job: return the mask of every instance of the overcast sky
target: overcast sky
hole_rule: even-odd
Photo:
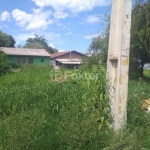
[[[60,50],[68,50],[72,49],[81,52],[85,52],[90,44],[92,38],[97,36],[103,32],[104,32],[105,25],[102,24],[103,21],[102,16],[108,11],[107,15],[111,13],[109,9],[111,5],[111,0],[0,0],[0,30],[8,34],[12,35],[15,39],[17,44],[25,44],[27,37],[33,37],[35,33],[40,36],[45,35],[45,37],[48,41],[48,44],[55,47]]]

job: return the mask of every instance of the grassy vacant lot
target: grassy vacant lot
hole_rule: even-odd
[[[105,67],[95,66],[91,69],[86,70],[87,72],[100,73],[98,80],[78,79],[80,80],[74,79],[61,80],[57,82],[52,81],[50,77],[52,68],[48,66],[43,67],[33,66],[21,68],[19,72],[15,71],[0,77],[0,150],[10,149],[11,150],[29,149],[42,150],[94,150],[136,150],[146,150],[150,149],[150,115],[143,110],[141,110],[141,104],[144,99],[150,98],[150,71],[144,71],[145,78],[137,81],[130,81],[129,84],[128,113],[128,120],[126,129],[119,133],[115,133],[109,129],[109,122],[110,116],[108,112],[109,102],[107,93],[105,91],[106,86],[105,73]],[[82,67],[77,73],[83,73]],[[66,70],[60,70],[63,72]],[[75,74],[75,71],[71,72]]]

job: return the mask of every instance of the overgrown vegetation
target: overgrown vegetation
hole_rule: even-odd
[[[32,66],[21,68],[19,72],[8,74],[0,78],[0,141],[1,149],[84,149],[88,148],[96,137],[109,129],[109,122],[110,116],[108,111],[109,105],[108,95],[105,90],[106,89],[105,68],[102,66],[98,65],[86,71],[88,73],[98,73],[98,80],[90,80],[89,78],[79,79],[68,79],[67,81],[59,82],[53,82],[48,75],[51,73],[49,66],[42,67],[38,66]],[[84,73],[81,68],[76,75]]]
[[[98,65],[93,65],[92,68],[85,70],[85,67],[81,67],[77,72],[73,71],[69,79],[55,82],[50,78],[52,68],[48,66],[30,66],[22,68],[15,72],[10,73],[0,77],[0,149],[35,149],[66,150],[75,150],[73,149],[82,150],[92,150],[90,149],[99,150],[99,149],[116,150],[128,149],[130,150],[150,149],[149,141],[150,139],[150,115],[143,110],[141,110],[141,104],[143,100],[150,97],[150,81],[148,77],[146,82],[142,80],[140,81],[130,81],[129,86],[128,117],[128,121],[127,128],[120,133],[115,133],[109,129],[109,120],[111,119],[109,113],[109,101],[106,89],[105,67],[100,64]],[[91,73],[96,74],[98,73],[98,80],[90,80],[88,75]],[[74,77],[84,73],[86,72],[88,78],[72,78]],[[150,74],[150,71],[145,71],[145,75]],[[63,74],[66,70],[62,70]]]
[[[109,30],[107,29],[103,37],[94,38],[89,48],[90,53],[91,55],[85,59],[85,64],[77,71],[73,71],[65,79],[65,73],[66,69],[61,69],[61,75],[59,74],[59,80],[55,80],[55,74],[59,73],[52,70],[51,66],[36,66],[32,65],[14,69],[7,74],[0,76],[0,150],[13,150],[28,149],[39,150],[43,149],[56,150],[146,150],[150,149],[150,114],[141,108],[143,100],[150,98],[150,70],[143,70],[143,61],[149,61],[149,12],[149,0],[146,4],[144,0],[139,0],[145,3],[137,4],[133,10],[130,62],[130,72],[135,80],[129,80],[129,92],[127,110],[127,125],[125,129],[115,132],[110,129],[110,122],[111,118],[109,112],[110,102],[109,104],[108,94],[106,91],[107,85],[105,64],[107,60],[107,52],[108,46]],[[26,47],[44,48],[48,46],[45,38],[35,35],[35,38],[29,38],[27,41]],[[0,73],[2,74],[6,72],[8,63],[4,54],[0,53]],[[144,77],[137,80],[141,72],[144,73]],[[51,48],[49,52],[54,52]],[[50,78],[52,74],[54,78]],[[101,63],[98,62],[101,58]]]
[[[7,59],[7,55],[1,52],[0,53],[0,75],[4,74],[5,73],[9,70],[9,64]]]

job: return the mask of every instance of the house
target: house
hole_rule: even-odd
[[[68,51],[58,52],[50,55],[51,60],[51,64],[56,68],[59,68],[61,66],[66,66],[68,68],[75,68],[75,69],[79,67],[80,64],[82,64],[82,60],[84,56],[83,54],[78,52],[74,50],[70,51]]]
[[[1,47],[0,50],[6,54],[9,62],[11,63],[9,64],[33,64],[42,65],[46,65],[50,64],[50,54],[44,49],[36,49],[20,48],[13,48]]]

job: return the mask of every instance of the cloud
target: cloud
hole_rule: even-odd
[[[85,20],[86,23],[90,24],[94,24],[99,22],[100,20],[98,16],[94,15],[89,15],[91,16],[88,16]]]
[[[65,25],[61,28],[64,30],[71,30],[71,28]]]
[[[29,14],[25,12],[18,9],[16,9],[12,11],[12,15],[13,17],[21,27],[25,27],[26,30],[37,29],[46,29],[48,25],[53,23],[54,22],[50,19],[49,18],[49,17],[51,13],[51,11],[42,11],[42,9],[35,9],[31,10],[34,12],[31,14]]]
[[[54,44],[52,43],[49,44],[50,47],[55,48]]]
[[[57,51],[59,52],[64,52],[66,50],[61,49],[59,50]]]
[[[68,35],[72,34],[72,32],[68,32],[68,33],[65,34]]]
[[[16,41],[16,44],[19,44],[26,41],[29,37],[32,38],[34,37],[34,33],[33,32],[29,33],[22,33],[20,32],[19,34],[15,34],[14,37]]]
[[[9,28],[8,25],[4,25],[4,27]]]
[[[76,13],[86,11],[92,10],[94,7],[101,6],[105,6],[111,4],[111,0],[41,0],[43,1],[39,0],[32,0],[36,5],[42,8],[46,6],[50,6],[53,7],[53,8],[56,12],[56,14],[63,13],[67,10],[68,10],[73,13]],[[68,16],[66,15],[68,14],[64,15],[64,17]],[[57,14],[56,17],[58,17]]]
[[[84,39],[90,39],[100,36],[100,34],[98,33],[94,33],[96,34],[91,34],[84,36]]]
[[[12,17],[18,22],[20,26],[24,26],[25,25],[32,20],[32,15],[31,14],[27,14],[27,13],[18,9],[16,9],[12,11]]]
[[[10,21],[10,13],[6,11],[4,11],[0,16],[0,21]]]
[[[44,35],[46,40],[49,42],[47,43],[54,42],[52,41],[57,42],[55,41],[60,42],[61,42],[61,38],[60,40],[61,35],[57,33],[52,32],[46,33],[48,32],[44,32],[40,30],[39,32],[37,29],[36,33],[39,37],[40,36]],[[19,32],[19,34],[15,34],[14,37],[16,39],[16,43],[19,44],[23,43],[24,44],[29,37],[31,38],[36,37],[34,35],[36,34],[33,32]]]
[[[45,37],[48,41],[56,41],[62,36],[60,34],[52,32],[48,32],[50,33],[44,33]]]
[[[51,6],[55,9],[57,9],[55,10],[59,9],[63,10],[67,8],[70,9],[74,9],[71,11],[76,11],[80,12],[78,11],[91,10],[93,7],[98,6],[103,6],[107,5],[111,3],[111,0],[106,0],[108,1],[104,0],[62,0],[64,1],[60,0],[41,0],[43,1],[39,0],[33,0],[31,1],[35,2],[36,5],[40,7]],[[75,10],[76,9],[78,10]]]
[[[60,11],[57,11],[53,13],[53,15],[54,17],[59,19],[63,19],[69,16],[68,13]]]

